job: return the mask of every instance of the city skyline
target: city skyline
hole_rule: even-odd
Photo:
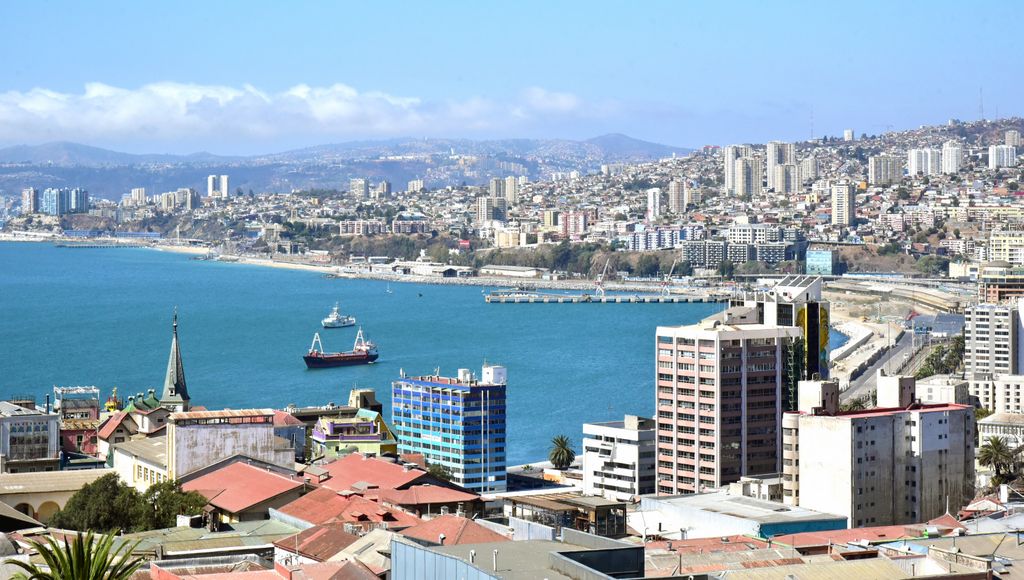
[[[502,10],[475,6],[443,7],[402,4],[385,14],[371,6],[303,6],[289,12],[267,3],[243,12],[236,5],[155,7],[112,4],[87,6],[69,4],[8,6],[0,46],[14,64],[0,87],[0,146],[70,140],[131,152],[189,152],[205,150],[223,154],[261,153],[330,142],[397,137],[502,138],[586,138],[613,132],[680,147],[735,143],[804,140],[814,135],[841,135],[844,129],[870,134],[956,119],[971,120],[988,117],[1020,115],[1013,98],[1021,82],[1003,73],[997,61],[974,57],[1010,48],[1011,37],[987,32],[1022,9],[1007,2],[994,11],[959,14],[956,40],[938,40],[936,31],[945,30],[952,3],[931,3],[926,11],[907,6],[887,21],[871,21],[871,6],[849,14],[798,2],[781,9],[750,4],[728,8],[666,3],[646,4],[641,11],[617,5],[535,5]],[[901,69],[876,66],[888,58],[920,46],[931,46],[957,80],[934,85]],[[62,43],[25,42],[22,30],[42,25]],[[768,46],[781,56],[769,62],[755,57]],[[500,27],[521,32],[511,37],[494,35]]]

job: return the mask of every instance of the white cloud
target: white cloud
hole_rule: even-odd
[[[301,84],[273,94],[247,84],[239,87],[168,82],[151,83],[137,88],[122,88],[94,81],[85,85],[81,93],[63,93],[41,88],[0,93],[0,142],[9,143],[73,140],[96,142],[198,143],[205,139],[222,143],[252,139],[266,142],[301,139],[310,141],[406,135],[435,135],[462,136],[467,133],[520,131],[602,115],[603,107],[589,105],[575,95],[532,86],[509,102],[474,95],[458,100],[430,102],[415,96],[400,96],[378,91],[363,92],[342,83],[318,87]]]

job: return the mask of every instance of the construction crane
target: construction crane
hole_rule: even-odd
[[[667,298],[670,294],[670,286],[674,269],[679,261],[677,258],[673,263],[667,276],[665,276],[661,283],[660,295]]]
[[[607,261],[601,274],[596,278],[595,283],[596,286],[595,291],[595,296],[602,298],[605,296],[604,282],[610,263],[610,257]]]

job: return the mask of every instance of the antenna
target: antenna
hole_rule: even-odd
[[[984,111],[983,96],[983,87],[979,87],[979,120],[984,121],[985,119]]]

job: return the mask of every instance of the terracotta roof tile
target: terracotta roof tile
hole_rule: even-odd
[[[443,515],[402,531],[401,535],[437,543],[441,534],[445,536],[444,545],[503,542],[511,540],[506,537],[466,518],[453,515]]]
[[[427,484],[415,485],[403,490],[380,490],[379,495],[381,501],[394,505],[400,505],[404,506],[464,502],[478,500],[480,496],[471,492]]]
[[[273,410],[274,416],[273,422],[275,427],[298,426],[304,425],[304,423],[289,413],[279,410]]]
[[[330,474],[330,478],[322,482],[324,486],[339,491],[350,490],[355,483],[364,482],[375,486],[380,489],[401,489],[410,485],[422,478],[428,477],[427,472],[414,468],[407,468],[402,465],[378,458],[368,457],[358,453],[353,453],[323,466],[326,471]]]
[[[345,531],[345,522],[333,521],[312,527],[293,535],[274,542],[274,545],[282,549],[293,553],[297,551],[299,555],[321,562],[325,561],[332,557],[357,540],[358,536]]]

